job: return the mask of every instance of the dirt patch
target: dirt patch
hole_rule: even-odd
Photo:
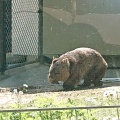
[[[115,82],[111,83],[104,83],[102,87],[100,88],[91,87],[87,88],[83,88],[83,87],[78,90],[79,89],[72,91],[63,91],[62,89],[62,85],[56,85],[42,86],[38,86],[34,87],[32,86],[28,87],[27,91],[25,91],[27,92],[20,95],[19,96],[22,102],[23,103],[27,103],[38,97],[49,97],[53,95],[53,94],[57,96],[58,96],[59,99],[70,98],[68,97],[74,98],[79,96],[81,97],[82,95],[97,94],[95,95],[100,94],[102,94],[104,91],[109,90],[113,90],[117,88],[120,88],[119,85],[120,87],[120,82]],[[1,109],[5,109],[9,107],[10,105],[14,103],[18,103],[18,95],[13,92],[14,89],[22,90],[22,88],[1,88],[0,91],[1,91],[0,94],[0,107]]]

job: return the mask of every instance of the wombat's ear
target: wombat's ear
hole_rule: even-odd
[[[53,61],[55,59],[54,55],[53,57]]]
[[[59,58],[54,58],[52,62],[54,64],[58,59]]]
[[[64,58],[62,61],[62,62],[67,64],[68,66],[70,64],[68,58]]]

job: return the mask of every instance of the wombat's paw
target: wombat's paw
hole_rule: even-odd
[[[59,82],[57,81],[53,84],[59,84]]]
[[[102,86],[103,84],[103,82],[101,81],[99,81],[99,86]]]
[[[85,81],[82,85],[86,87],[92,86],[91,85],[91,84],[88,80],[86,83]]]
[[[98,81],[98,82],[93,85],[97,87],[98,87],[103,85],[102,81]]]
[[[63,84],[63,90],[68,91],[70,91],[74,89],[74,86],[73,85]]]

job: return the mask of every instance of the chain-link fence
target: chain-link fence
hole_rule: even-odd
[[[3,9],[4,7],[4,29],[5,27],[4,37],[6,44],[6,53],[7,51],[6,58],[7,68],[22,64],[37,61],[37,59],[42,61],[41,56],[42,52],[47,58],[45,59],[50,63],[53,56],[58,56],[66,52],[74,49],[78,47],[89,47],[97,50],[103,55],[104,55],[107,60],[110,67],[119,68],[120,64],[119,59],[120,48],[120,44],[119,40],[120,36],[119,32],[115,32],[119,30],[120,26],[119,21],[120,23],[120,7],[118,6],[120,2],[119,0],[113,2],[114,0],[103,1],[95,0],[86,0],[82,1],[76,0],[44,0],[44,16],[41,11],[43,7],[43,0],[3,0],[4,4]],[[43,50],[42,44],[44,44],[44,48]],[[44,39],[44,41],[41,40]]]
[[[40,57],[42,52],[42,47],[41,49],[42,43],[42,20],[42,0],[4,0],[3,2],[4,12],[3,10],[4,18],[4,34],[5,32],[4,37],[5,35],[4,39],[6,46],[6,68],[9,69],[9,68],[19,66],[27,63],[36,62]],[[40,49],[41,51],[39,51]]]

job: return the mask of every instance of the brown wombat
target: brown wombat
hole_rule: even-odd
[[[78,48],[76,49],[68,52],[62,55],[58,58],[53,59],[52,63],[49,70],[48,81],[52,83],[58,83],[58,81],[63,81],[63,86],[64,90],[70,90],[74,89],[75,85],[77,85],[80,81],[84,79],[84,85],[86,86],[90,86],[92,81],[95,87],[96,86],[102,86],[102,82],[100,80],[103,78],[106,71],[107,67],[108,66],[106,62],[99,52],[90,48]]]

